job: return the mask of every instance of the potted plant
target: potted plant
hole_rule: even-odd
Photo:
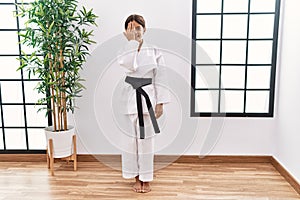
[[[86,30],[91,26],[97,26],[96,21],[97,16],[93,12],[93,10],[86,10],[84,6],[79,10],[77,0],[36,0],[28,5],[22,4],[18,6],[18,10],[16,14],[19,17],[27,17],[29,20],[25,23],[26,27],[24,31],[18,34],[21,36],[21,43],[35,50],[30,54],[22,53],[20,69],[27,70],[30,78],[30,74],[33,74],[41,79],[36,88],[38,92],[44,94],[45,98],[39,99],[38,104],[45,105],[46,116],[50,117],[52,122],[52,126],[46,128],[45,131],[48,144],[47,149],[47,161],[51,158],[58,158],[67,157],[75,154],[76,160],[76,144],[74,127],[68,125],[68,112],[74,112],[75,107],[74,102],[75,98],[80,97],[80,93],[85,87],[80,83],[83,81],[80,77],[80,71],[89,53],[88,45],[95,43],[91,38],[93,35],[93,30]]]

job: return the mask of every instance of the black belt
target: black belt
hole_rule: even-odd
[[[148,85],[152,83],[152,79],[150,78],[138,78],[134,77],[126,76],[125,81],[126,82],[132,85],[132,86],[136,91],[136,98],[138,115],[139,123],[140,135],[140,139],[144,139],[145,137],[144,126],[143,111],[141,95],[143,95],[146,101],[147,106],[150,116],[153,126],[154,130],[156,134],[161,132],[160,131],[158,125],[149,96],[148,95],[142,88],[144,86]]]

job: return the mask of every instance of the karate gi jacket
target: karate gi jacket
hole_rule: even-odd
[[[144,40],[139,53],[138,50],[139,42],[132,40],[127,43],[125,47],[120,50],[118,56],[118,62],[120,66],[124,69],[125,75],[123,80],[122,97],[121,101],[123,109],[121,112],[124,114],[137,114],[136,92],[134,88],[129,84],[125,82],[126,75],[127,76],[142,78],[152,78],[152,84],[142,87],[149,97],[154,111],[156,105],[161,103],[165,104],[170,102],[170,92],[168,88],[168,82],[167,78],[165,62],[161,51],[157,47],[147,44]],[[148,113],[148,111],[145,100],[142,96],[143,110],[143,114]]]

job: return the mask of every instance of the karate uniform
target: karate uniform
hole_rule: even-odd
[[[153,180],[154,143],[154,131],[149,114],[146,103],[144,98],[142,98],[145,139],[140,139],[136,96],[136,92],[132,85],[125,83],[125,76],[124,81],[121,101],[124,109],[120,111],[123,114],[127,121],[129,133],[127,133],[127,137],[122,137],[122,143],[125,144],[125,149],[122,153],[122,174],[124,178],[133,178],[139,175],[139,179],[144,182],[148,182]],[[127,44],[119,53],[118,58],[119,65],[125,70],[125,75],[127,76],[139,78],[152,78],[152,84],[141,87],[148,94],[154,111],[156,104],[164,103],[170,103],[170,94],[167,88],[168,83],[167,78],[165,64],[163,56],[160,50],[153,46],[149,45],[144,41],[139,52],[137,51],[139,44],[137,41],[131,40]]]

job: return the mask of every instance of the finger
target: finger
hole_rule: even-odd
[[[126,29],[127,32],[130,31],[130,27],[131,23],[130,21],[127,27],[127,31]]]
[[[129,22],[127,29],[127,31],[130,31],[131,26],[131,22]]]
[[[133,22],[131,24],[131,31],[134,31]]]

